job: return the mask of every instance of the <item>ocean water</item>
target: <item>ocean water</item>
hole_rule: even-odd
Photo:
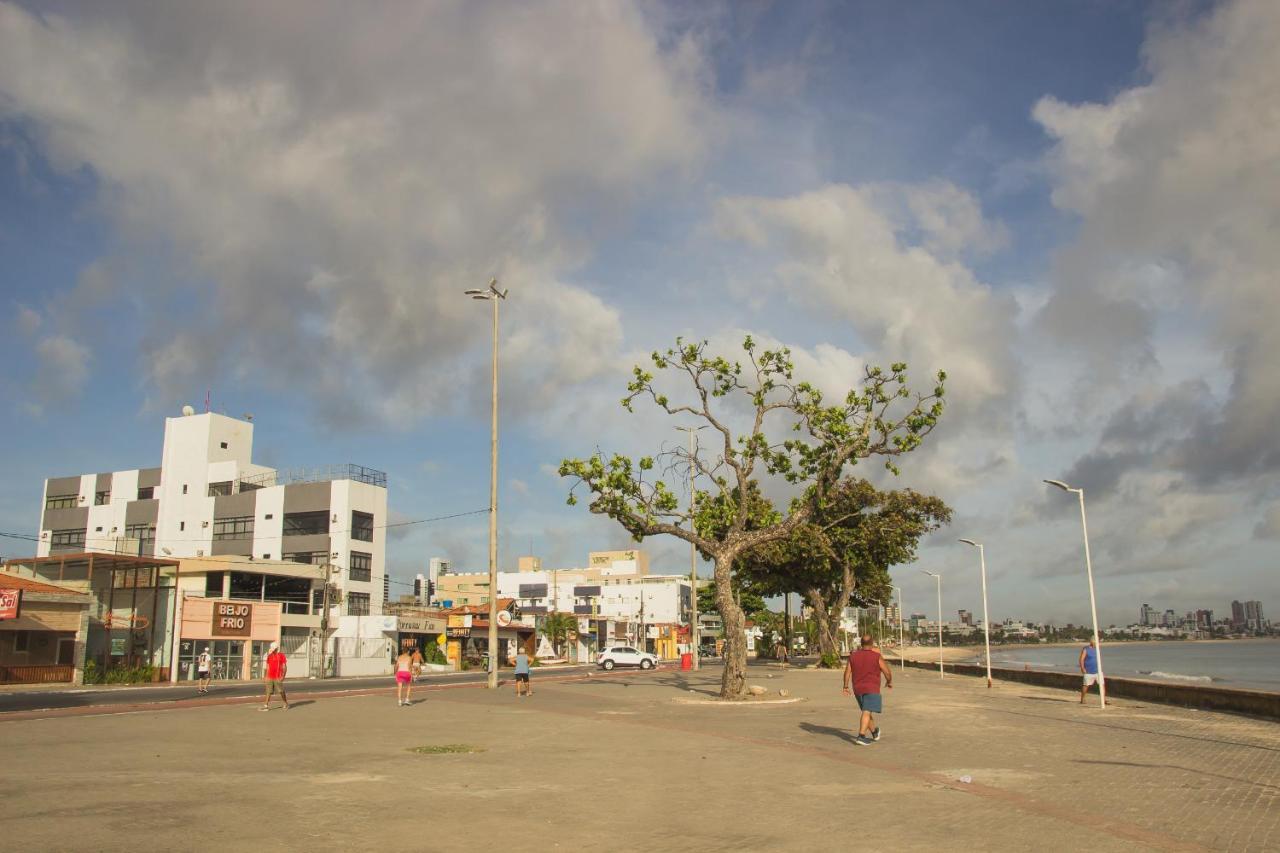
[[[1257,640],[1210,642],[1182,641],[1160,641],[1117,643],[1103,643],[1103,672],[1115,677],[1130,677],[1280,692],[1280,640]],[[1073,647],[1006,646],[992,649],[992,666],[1077,672],[1080,645]]]

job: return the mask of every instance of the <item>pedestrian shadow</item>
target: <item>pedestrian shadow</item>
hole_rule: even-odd
[[[852,744],[856,743],[856,738],[849,731],[832,727],[818,725],[806,722],[802,722],[798,726],[807,733],[814,734],[824,735],[838,738]]]
[[[305,700],[298,700],[289,703],[289,708],[291,709],[315,704],[316,700],[312,699]]]

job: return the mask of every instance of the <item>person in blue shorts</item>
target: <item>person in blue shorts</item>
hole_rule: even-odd
[[[892,672],[879,651],[874,648],[874,639],[868,633],[860,638],[860,648],[849,655],[843,675],[843,695],[850,695],[851,687],[861,712],[859,730],[854,742],[861,746],[866,746],[880,739],[880,732],[873,715],[882,713],[883,705],[880,690],[882,675],[885,680],[885,689],[892,689]]]

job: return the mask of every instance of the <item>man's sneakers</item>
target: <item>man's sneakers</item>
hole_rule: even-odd
[[[877,727],[872,730],[871,735],[871,739],[878,742],[880,739],[880,729]]]
[[[861,746],[867,746],[872,744],[873,740],[863,735],[858,735],[854,740],[854,744]]]

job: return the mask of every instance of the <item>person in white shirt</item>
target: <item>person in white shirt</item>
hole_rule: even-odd
[[[208,694],[211,676],[211,665],[212,661],[209,647],[205,647],[197,659],[198,689],[198,694]]]

